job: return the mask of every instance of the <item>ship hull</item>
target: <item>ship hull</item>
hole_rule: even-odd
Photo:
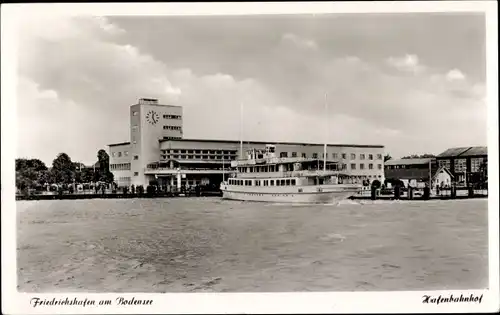
[[[302,188],[295,186],[293,190],[266,191],[265,189],[245,190],[226,186],[222,187],[223,199],[231,200],[279,203],[323,204],[334,203],[348,198],[358,193],[361,189],[357,187],[333,187],[309,186]]]

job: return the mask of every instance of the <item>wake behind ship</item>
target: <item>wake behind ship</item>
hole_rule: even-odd
[[[265,151],[253,149],[247,151],[247,159],[243,160],[232,161],[231,166],[237,170],[233,177],[221,183],[222,199],[249,201],[257,201],[281,203],[331,203],[346,199],[356,194],[362,190],[362,184],[343,183],[347,176],[342,173],[341,163],[334,161],[328,161],[315,158],[276,158],[275,153],[275,146],[267,144]]]

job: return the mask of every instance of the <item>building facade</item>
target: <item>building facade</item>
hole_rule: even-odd
[[[450,170],[455,179],[455,183],[459,186],[465,186],[469,184],[473,185],[487,182],[487,166],[488,160],[487,147],[480,147],[469,147],[451,148],[438,155],[436,158],[438,166],[443,166]]]
[[[430,158],[412,158],[410,159],[401,159],[389,160],[385,162],[385,179],[391,181],[395,181],[400,180],[404,182],[411,181],[415,181],[418,183],[428,183],[431,176],[435,173],[437,169],[437,165],[434,159]]]
[[[218,186],[224,176],[229,176],[233,171],[230,167],[232,161],[244,156],[246,151],[253,148],[264,149],[266,144],[274,144],[276,148],[276,154],[280,157],[303,157],[323,159],[323,144],[299,143],[273,143],[245,141],[242,153],[240,147],[240,142],[233,140],[218,140],[184,139],[182,131],[182,106],[160,105],[156,99],[140,99],[138,103],[130,107],[130,129],[131,141],[109,145],[110,167],[119,186],[140,185],[148,185],[151,181],[155,181],[162,185],[171,185],[179,187],[185,185],[202,185],[211,184]],[[374,145],[328,144],[326,160],[339,162],[353,182],[384,180],[384,145]]]

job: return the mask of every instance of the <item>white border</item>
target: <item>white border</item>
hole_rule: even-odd
[[[129,313],[294,313],[350,313],[443,312],[491,312],[499,310],[499,273],[498,250],[499,246],[498,215],[498,173],[498,35],[497,1],[452,1],[446,2],[383,2],[259,3],[228,3],[164,4],[151,3],[141,4],[132,3],[112,4],[15,4],[3,5],[1,10],[2,36],[1,54],[2,58],[1,77],[2,161],[2,212],[2,312],[9,314]],[[47,16],[64,15],[230,15],[263,14],[346,13],[393,13],[398,12],[477,12],[486,14],[487,32],[487,91],[488,115],[489,185],[491,189],[488,201],[489,211],[489,264],[490,290],[436,291],[348,293],[344,292],[326,293],[239,293],[113,294],[32,294],[18,293],[16,289],[16,232],[15,228],[16,216],[14,159],[17,151],[16,126],[17,120],[15,107],[16,101],[16,18],[27,18],[42,14]],[[153,306],[137,307],[31,307],[29,300],[35,296],[46,298],[73,297],[93,299],[114,299],[119,296],[154,300]],[[451,304],[421,304],[423,294],[436,296],[461,295],[483,295],[482,304],[455,303]]]

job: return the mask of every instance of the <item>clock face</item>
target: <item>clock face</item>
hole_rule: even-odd
[[[146,116],[146,119],[150,124],[155,125],[159,120],[159,115],[154,111],[152,110],[148,112]]]

